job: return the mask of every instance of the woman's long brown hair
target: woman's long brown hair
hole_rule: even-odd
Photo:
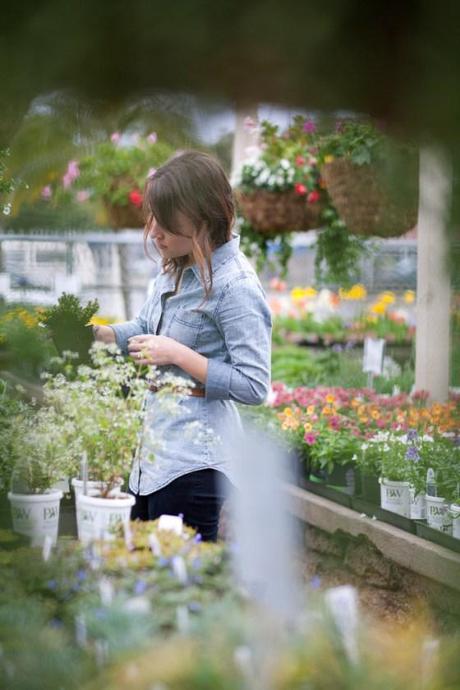
[[[186,151],[175,155],[161,167],[147,180],[144,191],[144,210],[146,221],[144,233],[144,246],[148,255],[148,242],[152,221],[156,220],[161,227],[173,234],[181,235],[177,229],[176,214],[179,210],[193,223],[195,230],[192,237],[192,255],[162,260],[163,270],[175,276],[177,288],[183,270],[193,260],[198,267],[207,300],[212,290],[213,281],[211,261],[212,252],[218,247],[230,240],[235,211],[232,190],[226,175],[219,163],[210,155],[196,151]]]

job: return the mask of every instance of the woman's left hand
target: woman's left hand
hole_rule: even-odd
[[[171,365],[176,363],[177,357],[183,345],[172,338],[161,335],[140,335],[131,337],[128,342],[128,352],[137,364],[144,365]]]

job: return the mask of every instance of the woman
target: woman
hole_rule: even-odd
[[[147,181],[144,196],[146,219],[144,241],[152,240],[162,259],[162,270],[156,279],[154,289],[137,318],[132,321],[98,329],[95,338],[105,342],[114,342],[140,364],[155,365],[161,370],[189,379],[196,385],[179,402],[180,415],[167,414],[158,404],[158,390],[148,391],[146,407],[164,443],[155,452],[155,460],[151,462],[142,451],[135,460],[129,483],[130,491],[137,497],[132,518],[155,519],[162,514],[182,514],[186,523],[197,529],[205,540],[215,540],[217,536],[219,513],[231,475],[232,436],[242,428],[235,402],[253,405],[262,403],[268,394],[270,383],[271,317],[262,286],[253,268],[239,248],[239,237],[232,232],[234,205],[231,187],[222,168],[212,157],[200,152],[188,151],[174,156]],[[193,422],[199,427],[196,438],[192,439],[183,431]]]

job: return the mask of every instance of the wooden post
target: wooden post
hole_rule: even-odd
[[[436,148],[426,148],[421,150],[420,161],[420,196],[417,241],[417,306],[416,355],[416,389],[428,391],[433,401],[444,402],[448,397],[450,361],[450,303],[451,297],[450,276],[447,264],[448,244],[446,227],[451,199],[452,173],[446,156]]]
[[[247,156],[246,149],[252,146],[257,146],[258,142],[258,137],[245,124],[246,117],[250,117],[256,122],[258,117],[258,110],[257,105],[249,105],[247,106],[239,105],[236,110],[235,132],[233,144],[232,161],[232,178],[239,169],[242,163]]]

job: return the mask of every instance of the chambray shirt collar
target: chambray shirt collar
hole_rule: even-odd
[[[230,258],[238,254],[239,251],[240,237],[236,232],[232,232],[232,239],[228,241],[219,247],[212,253],[211,260],[211,264],[213,273],[226,261]],[[190,268],[198,280],[201,281],[200,271],[197,265],[193,264]]]

